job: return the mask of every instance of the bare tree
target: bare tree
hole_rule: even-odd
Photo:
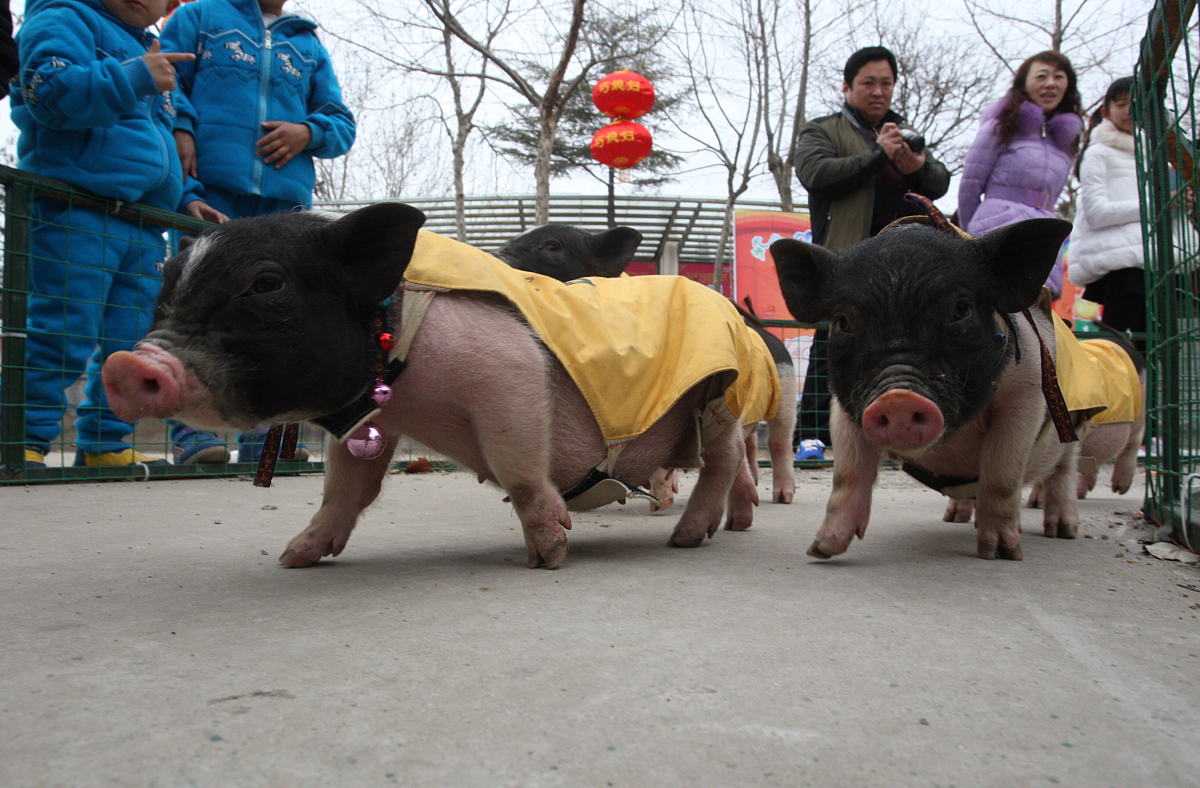
[[[1144,9],[1129,4],[1109,2],[1105,0],[1033,0],[1017,4],[1003,0],[962,0],[967,20],[984,46],[1012,73],[1020,62],[1043,47],[1066,54],[1081,77],[1096,69],[1111,77],[1130,70],[1137,50],[1130,47],[1131,39],[1144,22]],[[1113,63],[1118,64],[1116,74],[1112,69]]]
[[[451,8],[450,0],[425,0],[426,5],[445,30],[496,66],[501,75],[487,77],[511,88],[537,111],[539,132],[537,156],[534,171],[536,190],[536,221],[541,225],[548,221],[549,203],[550,159],[556,129],[567,100],[587,76],[586,68],[568,80],[567,71],[574,57],[580,29],[584,20],[585,0],[571,0],[570,21],[558,37],[561,45],[555,64],[548,70],[544,87],[535,86],[526,76],[528,69],[521,66],[534,62],[535,55],[528,53],[505,53],[496,46],[495,37],[477,36],[470,32],[456,11]],[[547,17],[540,26],[542,30],[553,27],[557,16],[547,8]],[[534,34],[537,39],[545,40],[541,34]],[[526,21],[533,27],[539,23]],[[504,6],[506,14],[509,6]]]
[[[713,279],[714,288],[720,290],[725,256],[732,236],[733,210],[737,200],[748,188],[752,179],[765,168],[766,149],[761,134],[764,120],[766,75],[764,63],[766,42],[763,27],[756,22],[758,0],[738,0],[725,6],[689,0],[671,43],[681,66],[682,75],[693,95],[696,117],[682,116],[671,119],[676,133],[693,144],[697,151],[714,159],[725,180],[725,220],[720,237]]]
[[[763,58],[763,128],[766,140],[767,169],[771,173],[779,193],[782,211],[794,210],[795,152],[801,130],[808,118],[809,87],[815,61],[833,49],[833,41],[847,33],[843,24],[848,16],[859,8],[857,0],[838,5],[817,0],[794,0],[793,4],[781,0],[757,0],[750,21],[755,25],[754,35],[761,43]]]

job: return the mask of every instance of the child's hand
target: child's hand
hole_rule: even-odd
[[[151,44],[147,52],[142,56],[150,70],[159,91],[170,91],[174,89],[176,84],[176,74],[173,63],[177,62],[195,60],[195,55],[191,53],[167,52],[160,52],[160,42],[156,39]]]
[[[177,153],[180,159],[183,171],[185,176],[197,177],[196,152],[194,136],[189,132],[178,128],[173,133],[177,149]]]
[[[201,200],[192,200],[186,207],[187,214],[195,218],[219,224],[228,221],[229,217],[209,205]]]
[[[307,124],[281,121],[267,121],[260,124],[269,132],[256,142],[256,155],[262,156],[265,163],[275,163],[276,170],[283,167],[296,155],[305,149],[311,139],[311,131]]]

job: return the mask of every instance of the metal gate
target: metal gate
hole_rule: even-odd
[[[1160,524],[1170,526],[1177,541],[1191,549],[1200,549],[1200,376],[1200,222],[1196,213],[1200,182],[1195,165],[1197,133],[1196,83],[1200,70],[1200,48],[1195,17],[1196,0],[1158,0],[1151,11],[1135,74],[1133,112],[1137,128],[1136,147],[1146,258],[1148,361],[1149,374],[1146,515]]]

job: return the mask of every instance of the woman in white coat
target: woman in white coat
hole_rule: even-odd
[[[1130,111],[1130,93],[1134,79],[1127,77],[1112,82],[1090,130],[1088,144],[1081,157],[1078,172],[1080,181],[1079,206],[1069,246],[1069,274],[1071,282],[1085,287],[1084,299],[1103,304],[1103,321],[1121,331],[1145,332],[1146,323],[1146,296],[1144,280],[1144,254],[1134,144],[1133,121]]]

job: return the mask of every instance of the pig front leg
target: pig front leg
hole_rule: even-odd
[[[344,443],[326,440],[325,463],[325,475],[322,504],[307,528],[291,540],[278,561],[285,566],[295,568],[311,566],[327,555],[337,556],[343,551],[362,511],[379,496],[383,480],[399,441],[399,436],[390,437],[384,451],[373,460],[363,460],[352,455]]]
[[[1077,466],[1079,442],[1062,445],[1061,455],[1049,477],[1042,482],[1042,489],[1044,513],[1043,524],[1045,536],[1052,538],[1076,539],[1078,524],[1078,490],[1079,478]]]
[[[869,521],[872,491],[882,453],[880,448],[869,440],[860,428],[849,419],[835,399],[831,406],[831,432],[837,451],[834,461],[833,488],[827,504],[825,517],[817,536],[806,553],[811,557],[826,559],[845,552],[854,536],[863,537]]]
[[[649,482],[650,491],[657,501],[650,504],[650,513],[664,511],[673,505],[674,497],[679,492],[678,473],[675,469],[659,468],[651,474]]]
[[[736,476],[744,471],[749,482],[749,470],[746,466],[744,445],[740,425],[734,424],[709,441],[703,448],[702,457],[704,463],[684,511],[673,532],[668,544],[677,547],[696,547],[703,543],[706,536],[712,538],[720,525],[726,501]]]
[[[1036,422],[1044,412],[1034,408],[1012,407],[994,414],[990,420],[996,427],[988,431],[980,448],[980,479],[975,509],[977,540],[977,554],[984,559],[1023,560],[1020,544],[1020,507],[1026,461],[1033,449],[1037,434]]]

